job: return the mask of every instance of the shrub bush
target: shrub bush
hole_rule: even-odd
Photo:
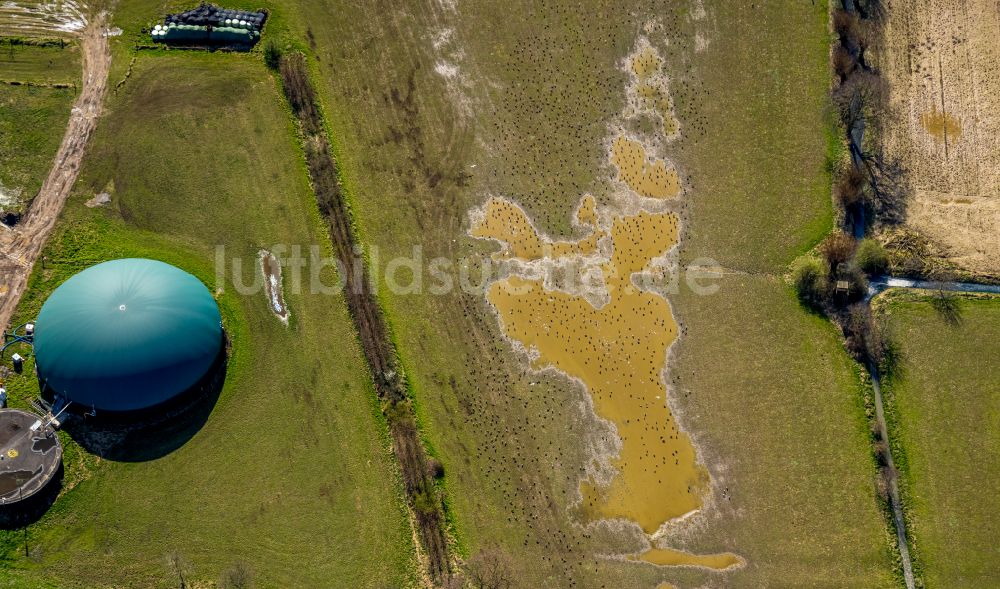
[[[282,50],[272,37],[265,45],[264,50],[264,57],[265,63],[271,70],[278,70],[280,66],[282,54]]]
[[[836,74],[843,80],[847,79],[857,66],[857,62],[850,52],[841,45],[837,45],[833,51],[833,67]]]
[[[218,586],[221,589],[249,589],[253,588],[252,572],[249,566],[245,563],[241,561],[236,563],[222,574]]]
[[[848,290],[846,294],[846,302],[851,303],[859,301],[865,297],[869,286],[867,279],[862,271],[860,271],[855,265],[851,265],[841,272],[838,277],[839,280],[846,280],[848,283]]]
[[[439,479],[443,478],[445,473],[444,466],[439,459],[433,458],[433,457],[428,459],[427,464],[429,476],[435,479]]]
[[[436,514],[438,509],[438,502],[432,490],[428,488],[424,488],[417,492],[414,496],[413,501],[413,505],[418,514],[426,516]]]
[[[829,289],[828,274],[822,263],[814,258],[801,258],[795,262],[792,268],[792,276],[794,287],[799,298],[802,303],[814,308],[820,308],[827,298]]]
[[[834,30],[840,37],[857,42],[860,35],[860,23],[857,15],[846,11],[842,9],[833,10],[833,26]]]
[[[858,268],[870,276],[875,276],[883,274],[888,270],[888,254],[884,247],[878,242],[873,239],[867,238],[862,240],[858,246],[855,256],[855,262]]]

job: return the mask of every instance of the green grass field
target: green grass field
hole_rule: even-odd
[[[0,83],[0,160],[3,164],[0,168],[0,208],[11,210],[23,210],[28,202],[36,195],[48,173],[65,131],[71,108],[76,95],[74,89],[60,89],[40,87],[14,86]]]
[[[80,76],[80,62],[79,47],[74,43],[66,43],[65,46],[53,45],[38,46],[34,45],[15,45],[0,37],[0,81],[39,84],[79,84]]]
[[[827,115],[829,74],[826,2],[731,3],[717,2],[714,6],[713,30],[707,48],[690,56],[696,92],[679,92],[678,107],[682,124],[682,138],[674,150],[691,182],[690,217],[683,256],[688,259],[707,256],[730,268],[752,272],[783,273],[791,260],[820,241],[831,227],[830,175],[827,169],[828,134],[835,132]],[[683,72],[681,60],[674,67]]]
[[[734,269],[781,274],[789,261],[828,231],[832,216],[826,167],[828,124],[824,114],[828,45],[825,4],[782,2],[752,9],[721,2],[705,3],[708,16],[696,21],[687,7],[657,10],[640,2],[628,12],[615,5],[470,2],[454,13],[445,5],[372,8],[331,3],[303,5],[290,32],[309,41],[360,233],[384,261],[421,245],[425,261],[439,255],[454,261],[489,247],[465,237],[468,209],[494,194],[512,197],[551,235],[570,234],[570,213],[583,193],[592,192],[601,203],[612,198],[604,143],[610,123],[623,106],[624,73],[618,67],[647,21],[650,39],[663,49],[683,135],[671,149],[689,183],[684,257],[711,256]],[[633,565],[595,555],[641,549],[638,539],[599,528],[582,531],[569,514],[581,468],[607,431],[586,409],[584,391],[552,374],[528,374],[503,340],[482,296],[382,293],[419,406],[426,437],[447,468],[446,485],[460,543],[467,554],[498,544],[514,556],[516,576],[526,583],[645,586],[668,579],[686,586],[715,581],[726,586],[813,585],[835,577],[851,587],[887,586],[893,583],[890,544],[878,505],[857,376],[830,327],[800,308],[790,290],[774,275],[737,280],[710,301],[683,295],[673,304],[688,328],[679,377],[685,401],[700,399],[691,427],[733,493],[724,510],[709,519],[704,534],[680,543],[705,550],[733,550],[749,558],[747,570],[727,576]],[[699,35],[709,35],[708,46],[696,51]]]
[[[720,514],[692,544],[702,550],[727,548],[747,558],[748,569],[732,577],[726,587],[818,586],[834,578],[838,587],[893,587],[890,539],[876,500],[875,476],[856,365],[844,353],[839,336],[824,318],[802,312],[789,288],[778,279],[734,276],[721,281],[719,293],[703,297],[686,290],[673,300],[675,312],[683,320],[688,333],[678,346],[672,373],[679,406],[688,419],[683,422],[698,439],[718,485],[716,496]]]
[[[996,367],[1000,359],[1000,300],[960,299],[960,324],[949,323],[925,300],[906,297],[887,305],[893,334],[901,349],[901,370],[885,387],[890,404],[894,439],[900,469],[912,543],[927,587],[970,587],[991,585],[1000,573],[996,538],[1000,531],[996,513],[1000,506],[997,495],[989,490],[1000,473],[1000,463],[995,450],[1000,444],[1000,402]]]
[[[176,587],[165,555],[178,550],[192,565],[189,578],[205,585],[240,560],[251,568],[258,587],[397,587],[411,583],[414,567],[410,532],[401,501],[401,487],[346,308],[341,297],[285,291],[293,318],[287,327],[269,312],[263,291],[251,296],[239,295],[230,278],[218,284],[213,262],[217,245],[225,245],[227,257],[244,260],[244,282],[250,283],[258,249],[282,245],[327,244],[288,114],[274,79],[255,57],[186,52],[139,57],[128,85],[109,100],[108,114],[98,128],[77,187],[45,252],[45,268],[37,268],[18,314],[25,319],[34,316],[47,293],[72,273],[98,261],[127,256],[158,257],[194,273],[212,288],[225,288],[219,299],[233,351],[225,388],[203,427],[178,449],[158,459],[138,463],[85,458],[71,442],[67,446],[67,480],[75,484],[29,532],[30,557],[23,558],[20,533],[3,533],[0,543],[4,574],[15,586],[104,587]],[[16,405],[24,406],[38,389],[27,376],[11,383]],[[113,203],[90,210],[82,202],[107,189]]]
[[[615,197],[604,143],[623,106],[625,75],[619,66],[643,31],[664,56],[683,136],[666,150],[678,163],[687,187],[682,260],[708,255],[728,267],[752,274],[727,277],[716,295],[698,298],[685,290],[670,301],[686,330],[673,369],[675,401],[717,483],[714,507],[701,527],[671,544],[700,552],[733,551],[748,560],[746,569],[721,575],[693,569],[662,569],[599,556],[642,550],[639,538],[604,527],[580,528],[571,510],[581,471],[612,432],[589,411],[585,391],[555,374],[527,374],[522,359],[511,354],[482,295],[381,294],[416,400],[426,441],[445,466],[449,512],[460,552],[468,556],[495,545],[512,556],[512,574],[523,586],[654,587],[660,580],[688,586],[892,586],[891,542],[878,507],[857,376],[830,325],[801,309],[779,276],[791,259],[814,244],[831,226],[825,107],[828,45],[825,3],[778,2],[751,6],[717,0],[697,8],[640,2],[625,11],[620,5],[484,1],[369,5],[327,1],[276,4],[266,33],[309,51],[361,240],[384,262],[421,246],[425,262],[439,255],[454,262],[489,248],[466,236],[468,210],[494,194],[516,199],[547,234],[569,235],[571,211],[584,192],[607,204]],[[284,328],[268,313],[263,296],[247,299],[227,290],[220,300],[236,348],[230,379],[207,425],[183,447],[160,460],[135,464],[99,462],[68,446],[68,477],[86,478],[31,530],[33,557],[18,557],[18,535],[4,536],[2,561],[22,584],[168,584],[163,555],[176,548],[192,560],[198,579],[211,580],[238,559],[251,564],[263,586],[399,586],[410,579],[413,553],[392,464],[361,360],[341,299],[291,294],[292,328]],[[171,261],[213,283],[212,259],[216,243],[249,260],[261,246],[325,241],[276,89],[256,57],[175,52],[140,56],[103,120],[80,182],[20,312],[30,318],[55,284],[88,263],[123,255],[147,255]],[[121,5],[114,19],[126,32],[113,40],[112,87],[127,76],[139,28],[183,3],[149,0]],[[89,210],[80,203],[105,189],[114,195],[109,208]],[[24,404],[28,383],[15,389]]]

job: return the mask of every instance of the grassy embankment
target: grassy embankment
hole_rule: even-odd
[[[279,71],[286,97],[299,122],[306,161],[320,211],[327,223],[334,253],[344,269],[344,294],[393,442],[393,450],[400,467],[408,506],[411,510],[414,530],[422,549],[420,559],[430,579],[436,583],[443,583],[451,577],[451,562],[446,531],[446,519],[438,482],[443,472],[429,461],[420,438],[411,396],[388,325],[370,278],[369,261],[358,259],[360,244],[356,239],[353,220],[334,157],[328,132],[304,54],[292,52],[276,59],[273,52],[270,58]]]
[[[47,294],[70,274],[98,261],[130,255],[162,259],[196,274],[212,289],[225,289],[218,297],[233,350],[226,384],[206,423],[175,451],[155,460],[129,463],[99,460],[84,453],[66,436],[68,489],[44,518],[28,530],[30,557],[21,556],[20,533],[3,533],[0,554],[10,585],[32,587],[48,582],[63,587],[174,586],[177,578],[164,559],[175,551],[191,564],[188,580],[213,581],[237,562],[245,562],[261,587],[325,586],[334,578],[356,587],[402,586],[413,581],[413,552],[399,482],[365,366],[342,298],[285,289],[292,317],[287,327],[270,313],[263,291],[242,297],[229,277],[217,284],[213,263],[217,245],[225,245],[227,258],[243,260],[243,283],[252,282],[258,249],[281,244],[326,244],[325,230],[308,184],[305,165],[277,83],[256,57],[184,52],[170,55],[144,54],[136,61],[131,79],[109,102],[77,185],[19,310],[20,319],[33,317]],[[10,383],[15,406],[25,406],[38,389],[26,375]],[[82,203],[103,190],[113,195],[109,206],[89,210]]]
[[[959,321],[949,321],[922,295],[889,293],[883,307],[899,348],[900,366],[883,384],[896,464],[899,469],[910,540],[926,587],[987,586],[998,576],[996,537],[999,532],[995,515],[1000,506],[996,494],[988,491],[1000,472],[995,450],[1000,444],[1000,405],[996,367],[1000,359],[1000,306],[995,298],[956,297]]]

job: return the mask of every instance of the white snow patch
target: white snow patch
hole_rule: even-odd
[[[459,73],[458,67],[456,65],[443,61],[438,61],[435,65],[434,71],[446,79],[451,79],[457,77]]]
[[[710,39],[704,35],[700,31],[695,33],[694,39],[695,51],[697,53],[703,52],[708,47],[710,43]]]
[[[92,208],[100,206],[105,205],[111,202],[111,195],[105,192],[97,194],[91,199],[85,202],[85,206]]]
[[[76,33],[83,30],[86,26],[87,22],[83,5],[75,0],[51,0],[53,1],[29,2],[6,1],[0,6],[6,13],[0,19],[0,25],[14,29],[27,30],[57,31],[67,33]]]
[[[0,207],[4,207],[15,206],[21,203],[20,198],[23,192],[23,188],[12,188],[6,187],[0,184]]]

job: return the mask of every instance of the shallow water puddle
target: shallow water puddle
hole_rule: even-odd
[[[669,138],[675,137],[679,130],[679,123],[674,113],[673,103],[668,85],[668,80],[662,70],[663,60],[652,46],[647,41],[641,40],[637,51],[627,60],[627,67],[633,78],[626,91],[630,104],[628,108],[638,113],[652,114],[661,119],[663,136]]]
[[[470,234],[475,237],[498,240],[504,244],[504,249],[497,253],[496,259],[504,259],[515,258],[529,261],[573,255],[587,255],[595,252],[600,238],[604,236],[604,232],[594,231],[588,236],[578,241],[551,241],[540,236],[523,209],[506,199],[492,198],[486,204],[484,216],[472,228]],[[587,197],[577,213],[578,224],[593,226],[596,221],[595,205],[592,197]]]
[[[920,120],[922,125],[928,133],[932,135],[937,141],[944,142],[946,139],[951,142],[956,141],[961,135],[961,125],[959,119],[945,112],[939,111],[935,108],[930,112],[922,114]]]
[[[717,570],[721,570],[740,565],[744,561],[738,556],[731,553],[723,553],[711,555],[695,555],[678,550],[654,548],[639,555],[629,556],[629,560],[641,560],[663,566],[700,566]]]
[[[640,195],[651,198],[674,198],[680,193],[680,183],[678,174],[675,168],[662,159],[649,159],[646,150],[641,142],[629,139],[624,136],[619,136],[613,141],[612,146],[611,158],[612,162],[619,170],[619,178]]]
[[[260,251],[260,259],[264,280],[265,293],[267,297],[272,311],[278,318],[287,323],[289,314],[287,307],[284,301],[283,294],[281,272],[281,263],[275,256],[266,250]]]
[[[711,483],[707,471],[699,462],[690,437],[679,428],[667,404],[664,374],[669,347],[678,336],[678,327],[665,297],[637,286],[640,278],[662,271],[661,258],[678,243],[679,221],[677,214],[664,210],[665,201],[680,196],[680,179],[675,167],[666,159],[655,158],[645,138],[614,137],[608,156],[627,188],[616,205],[599,208],[591,195],[583,196],[572,220],[582,237],[576,240],[553,241],[538,231],[526,212],[510,199],[493,197],[472,214],[471,236],[498,241],[500,249],[493,257],[504,262],[509,274],[488,286],[487,298],[497,312],[503,334],[525,350],[533,369],[553,368],[582,382],[591,396],[597,414],[615,425],[621,444],[619,454],[610,460],[615,470],[607,481],[598,472],[580,482],[582,512],[586,520],[627,519],[654,536],[664,523],[699,510]],[[634,78],[626,89],[630,99],[623,118],[649,114],[651,109],[662,115],[667,136],[678,131],[659,55],[646,39],[642,39],[624,65]],[[743,563],[735,554],[697,555],[670,549],[655,548],[626,558],[668,566],[684,565],[723,569]],[[558,285],[549,281],[557,271],[577,264],[582,283]],[[580,286],[596,276],[601,295],[594,298]]]
[[[486,295],[499,313],[505,334],[536,354],[531,363],[537,369],[551,366],[583,382],[592,396],[597,413],[615,424],[623,446],[615,465],[620,471],[607,488],[583,483],[584,510],[590,519],[626,518],[639,524],[648,533],[653,533],[665,522],[699,508],[708,479],[703,467],[697,464],[694,450],[687,435],[680,431],[667,407],[662,373],[668,348],[678,333],[667,300],[656,294],[636,288],[631,278],[677,243],[678,221],[674,213],[640,213],[634,216],[614,218],[610,234],[614,253],[601,267],[610,301],[598,309],[582,296],[545,289],[541,281],[516,276],[494,283]],[[539,236],[527,237],[517,228],[506,235],[493,235],[518,252],[520,243],[534,243]],[[506,210],[498,206],[491,211]]]

